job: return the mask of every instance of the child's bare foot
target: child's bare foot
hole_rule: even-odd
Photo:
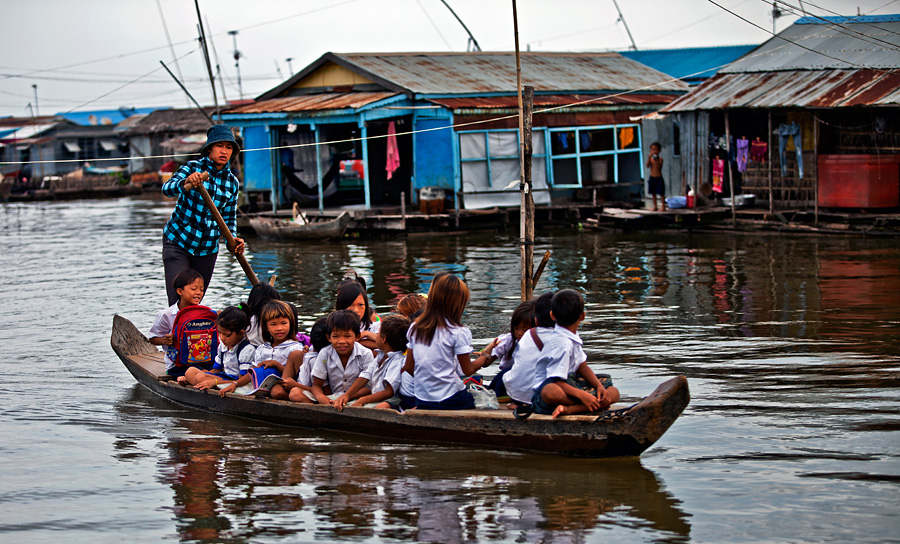
[[[179,376],[176,381],[177,381],[177,383],[181,385],[185,385],[187,381],[187,380],[186,376]]]
[[[658,210],[658,208],[657,207],[653,207],[652,210],[653,212],[657,212]]]
[[[556,418],[559,416],[567,414],[566,410],[567,406],[563,405],[558,405],[554,410],[551,416],[552,418]]]

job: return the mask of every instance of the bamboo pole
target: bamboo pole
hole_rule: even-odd
[[[519,235],[521,270],[520,288],[522,301],[527,300],[531,278],[530,270],[531,266],[529,256],[533,251],[533,247],[529,244],[526,218],[530,193],[525,178],[525,148],[526,144],[524,122],[524,113],[520,55],[517,18],[517,7],[516,0],[512,0],[515,52],[517,91],[517,95],[519,111],[520,165],[520,224]]]
[[[818,121],[813,114],[813,163],[815,166],[814,191],[815,207],[815,225],[818,226],[819,222],[819,202],[818,200],[819,188],[818,165],[817,161],[818,137]],[[802,140],[801,143],[801,152],[800,154],[802,162]]]
[[[734,177],[730,159],[731,145],[730,133],[729,114],[726,108],[724,112],[725,116],[726,146],[726,162],[728,165],[729,183],[731,198],[732,226],[736,225],[736,199]]]
[[[768,110],[768,131],[767,138],[768,142],[767,147],[767,156],[769,195],[769,208],[770,214],[774,214],[774,194],[773,183],[772,160],[772,134],[773,130],[772,121],[772,114],[771,110]]]
[[[221,214],[216,207],[203,183],[201,182],[195,186],[199,191],[208,209],[213,216],[218,226],[221,233],[226,240],[228,249],[237,259],[252,286],[256,286],[260,282],[252,269],[244,254],[237,254],[233,252],[236,245],[236,240],[230,231]],[[203,182],[209,178],[208,172],[203,172]]]
[[[534,287],[533,270],[535,227],[534,220],[535,213],[532,186],[532,157],[533,151],[532,136],[533,106],[534,90],[533,86],[525,86],[523,101],[523,127],[524,137],[522,142],[523,168],[523,175],[524,187],[523,192],[525,207],[525,238],[523,246],[524,251],[523,274],[526,279],[525,291],[522,297],[522,301],[532,299]]]

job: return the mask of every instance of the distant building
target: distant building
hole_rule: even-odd
[[[683,158],[681,176],[705,197],[728,196],[731,192],[730,182],[733,175],[736,192],[751,193],[775,207],[897,207],[900,203],[900,182],[897,175],[900,156],[900,59],[900,15],[844,17],[814,17],[802,19],[732,63],[682,97],[665,107],[660,114],[678,117],[680,128],[679,150]],[[726,146],[726,125],[734,142]],[[748,145],[751,150],[747,161],[741,157]],[[730,158],[725,147],[736,150],[735,156]]]
[[[190,159],[189,154],[197,154],[206,140],[206,133],[211,123],[203,112],[195,108],[187,109],[169,109],[157,110],[136,120],[133,124],[122,131],[122,135],[127,141],[132,158],[130,168],[130,173],[155,172],[165,163],[174,160],[183,163]],[[209,116],[214,113],[214,107],[209,107],[204,109]],[[172,155],[184,155],[179,157],[172,157]]]
[[[326,201],[340,204],[399,205],[401,192],[413,204],[425,187],[447,192],[454,206],[469,208],[519,205],[518,190],[503,190],[520,177],[515,54],[474,52],[470,53],[327,53],[280,85],[258,97],[253,104],[230,108],[221,114],[226,123],[243,128],[246,190],[270,194],[277,204],[293,200],[309,206],[322,206]],[[521,53],[522,84],[534,86],[533,179],[537,204],[560,198],[588,198],[594,188],[607,198],[625,198],[642,194],[644,143],[638,118],[656,110],[687,91],[687,85],[616,53],[526,53]]]
[[[648,49],[620,51],[621,55],[641,63],[693,86],[698,84],[715,75],[717,71],[757,47],[756,45],[732,45],[730,46],[699,47],[668,49]]]

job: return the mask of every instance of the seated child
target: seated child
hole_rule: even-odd
[[[202,275],[194,269],[185,269],[174,278],[173,285],[179,297],[178,302],[158,313],[149,332],[151,344],[165,347],[165,362],[167,374],[176,378],[184,374],[186,368],[176,366],[175,359],[176,355],[175,342],[173,334],[173,327],[179,310],[187,306],[200,304],[204,294],[204,283]]]
[[[553,415],[551,417],[604,410],[619,400],[619,391],[611,385],[604,387],[587,364],[581,338],[577,334],[578,327],[585,317],[583,299],[579,293],[569,288],[555,294],[551,302],[551,316],[556,321],[555,332],[544,345],[536,364],[534,392],[532,402],[535,413]],[[596,388],[596,395],[592,394],[576,384],[571,383],[569,379],[572,374],[580,375],[590,388]]]
[[[198,389],[208,389],[232,381],[236,381],[252,367],[255,352],[255,348],[246,338],[245,330],[250,323],[245,312],[237,307],[229,306],[220,312],[217,316],[217,327],[219,338],[218,351],[211,371],[204,371],[195,367],[189,367],[184,376],[178,378],[178,383],[187,383],[193,385]]]
[[[280,294],[270,285],[260,282],[251,289],[246,302],[243,307],[250,321],[250,324],[247,330],[247,338],[253,346],[258,346],[264,343],[263,334],[263,328],[261,324],[260,315],[265,304],[272,300],[281,300]]]
[[[319,352],[312,370],[313,383],[311,394],[305,395],[318,403],[332,405],[334,400],[350,389],[360,374],[374,359],[372,351],[357,342],[360,336],[360,321],[357,314],[349,310],[339,310],[329,314],[327,322],[330,345]],[[325,395],[325,386],[330,387],[331,395]]]
[[[410,324],[408,318],[394,315],[383,320],[378,337],[378,356],[360,374],[349,390],[335,399],[333,405],[340,411],[348,401],[356,399],[351,406],[375,406],[381,408],[390,408],[392,401],[399,406],[399,390],[401,369],[405,361],[405,352],[407,343],[406,336]]]
[[[551,303],[554,293],[549,292],[541,295],[535,300],[534,309],[534,315],[536,327],[531,329],[521,337],[513,353],[513,364],[509,371],[502,376],[502,384],[513,403],[518,406],[531,405],[533,394],[533,386],[536,363],[545,343],[554,332],[555,321],[551,318]],[[541,342],[539,347],[536,342]]]
[[[319,352],[331,344],[328,339],[327,317],[322,317],[316,321],[310,330],[309,337],[311,344],[309,349],[304,355],[300,368],[296,370],[286,366],[284,376],[284,385],[289,391],[289,397],[290,401],[309,403],[313,402],[303,392],[312,390],[312,376],[311,372]],[[330,389],[325,389],[326,395],[330,394]]]
[[[349,310],[354,312],[358,317],[360,321],[360,337],[359,342],[368,348],[374,350],[376,346],[378,334],[381,322],[371,320],[372,313],[370,309],[366,292],[359,282],[350,282],[342,284],[338,290],[335,306],[335,310]]]
[[[414,314],[420,310],[424,309],[426,299],[425,295],[418,293],[410,293],[401,298],[397,305],[397,312],[402,315],[412,320]]]
[[[510,332],[502,334],[490,344],[493,349],[488,364],[496,360],[500,360],[499,371],[489,384],[489,388],[495,392],[498,398],[508,396],[507,390],[503,383],[503,379],[513,366],[514,362],[513,354],[518,343],[526,332],[534,326],[534,300],[529,300],[519,304],[513,312],[510,321]]]
[[[223,395],[251,382],[254,388],[258,388],[265,378],[272,374],[283,375],[286,365],[293,365],[296,369],[302,362],[304,346],[296,340],[297,326],[296,316],[288,304],[280,300],[272,300],[263,307],[260,315],[264,328],[264,338],[266,342],[255,350],[253,365],[245,375],[221,389]],[[276,384],[270,389],[271,398],[282,400],[288,399],[288,392],[282,384]]]

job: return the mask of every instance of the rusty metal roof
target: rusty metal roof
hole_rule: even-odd
[[[789,71],[731,74],[719,74],[662,109],[662,113],[731,108],[770,108],[793,107],[826,108],[857,106],[887,106],[900,104],[900,73],[866,70],[797,70]]]
[[[226,114],[284,113],[350,109],[359,108],[374,102],[392,97],[398,94],[394,92],[352,92],[348,93],[324,93],[268,99],[226,110]]]
[[[900,15],[850,18],[832,17],[801,20],[722,70],[718,74],[662,109],[661,113],[732,108],[782,108],[787,107],[830,108],[860,106],[897,106],[900,101]]]
[[[418,53],[327,53],[281,85],[261,95],[259,99],[269,99],[283,94],[299,81],[327,63],[332,62],[361,75],[387,89],[414,95],[480,94],[517,91],[515,53],[508,52]],[[575,53],[522,52],[520,56],[523,84],[532,86],[539,92],[613,91],[646,89],[651,92],[686,92],[689,86],[649,67],[615,53]]]
[[[639,105],[652,104],[666,104],[675,99],[678,95],[668,94],[644,93],[627,93],[629,94],[611,95],[565,94],[553,95],[535,95],[533,102],[535,108],[541,108],[573,105],[581,108],[594,106],[600,109],[606,106],[617,106],[633,104]],[[495,96],[493,97],[458,97],[429,99],[429,101],[452,109],[497,109],[518,108],[518,96]]]

